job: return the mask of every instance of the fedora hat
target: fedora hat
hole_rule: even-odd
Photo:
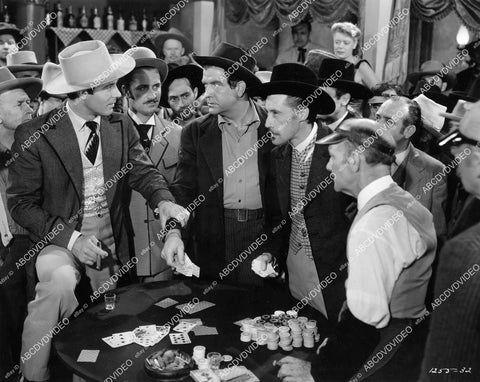
[[[151,49],[144,47],[134,47],[129,49],[124,54],[129,55],[135,60],[135,68],[146,67],[151,67],[155,68],[159,71],[161,82],[165,81],[168,73],[168,67],[164,60],[159,59]]]
[[[261,84],[261,81],[255,76],[254,71],[256,64],[256,60],[244,50],[234,45],[225,42],[221,42],[212,53],[210,56],[199,56],[195,54],[192,54],[192,58],[201,66],[214,66],[222,68],[230,74],[234,74],[244,81],[246,82],[247,88],[253,87]]]
[[[203,70],[200,66],[192,64],[186,64],[188,65],[183,65],[171,70],[168,74],[166,80],[162,84],[162,90],[161,95],[160,106],[166,107],[170,107],[168,101],[168,93],[169,87],[174,80],[182,78],[186,78],[189,80],[192,89],[197,88],[198,90],[197,98],[205,92],[205,88],[202,82]]]
[[[37,78],[17,78],[11,73],[7,67],[0,67],[0,93],[10,90],[17,89],[23,89],[31,99],[36,98],[42,87],[42,81]]]
[[[6,23],[4,22],[0,22],[0,35],[9,34],[13,36],[15,38],[16,42],[19,42],[22,37],[23,37],[19,30],[15,24]]]
[[[184,55],[187,55],[193,51],[192,45],[191,41],[184,36],[178,29],[172,27],[166,32],[162,32],[154,39],[154,43],[159,53],[163,55],[163,45],[166,40],[172,39],[177,40],[181,42],[185,50]]]
[[[47,62],[43,67],[41,76],[42,84],[43,82],[41,93],[40,91],[39,97],[45,99],[53,96],[57,98],[64,99],[66,98],[66,94],[58,94],[52,95],[51,90],[51,83],[56,79],[62,75],[62,71],[60,65],[55,64],[51,62]]]
[[[421,66],[419,71],[411,73],[407,75],[407,80],[411,82],[414,86],[423,76],[434,75],[438,75],[442,80],[447,82],[447,90],[452,88],[456,82],[456,74],[449,70],[445,74],[441,71],[447,67],[439,61],[434,60],[430,60],[424,62]]]
[[[328,58],[324,58],[320,66],[318,77],[319,77],[318,84],[322,87],[330,87],[337,88],[350,94],[352,98],[361,99],[370,99],[373,95],[370,89],[363,85],[354,81],[355,73],[354,64],[344,60]],[[337,76],[338,71],[342,74]]]
[[[480,146],[480,126],[478,122],[480,119],[480,102],[475,103],[470,105],[469,109],[464,116],[460,122],[459,128],[455,130],[448,134],[444,137],[438,143],[439,146],[446,146],[459,145],[465,143]]]
[[[110,55],[104,43],[98,40],[91,40],[77,43],[66,48],[62,51],[58,55],[61,74],[50,82],[50,94],[66,94],[91,88],[113,81],[117,80],[131,71],[135,66],[135,60],[130,56],[126,54],[114,54]]]
[[[35,52],[33,51],[16,51],[18,52],[9,53],[6,58],[6,63],[9,70],[14,74],[18,72],[25,71],[35,71],[42,72],[43,65],[38,63]]]
[[[331,114],[335,109],[335,104],[332,98],[325,92],[320,89],[316,85],[317,81],[317,77],[315,73],[304,65],[296,63],[287,63],[277,65],[273,68],[270,82],[265,83],[249,89],[249,93],[252,97],[257,96],[264,98],[273,94],[282,94],[301,98],[305,100],[311,95],[312,101],[307,105],[319,114]]]

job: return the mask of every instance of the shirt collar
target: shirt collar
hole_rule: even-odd
[[[249,122],[247,122],[242,125],[247,126],[249,126],[253,124],[257,124],[257,128],[260,122],[260,119],[257,111],[251,100],[249,100],[249,107],[246,114],[247,117],[244,119]],[[218,117],[218,125],[221,131],[225,124],[235,125],[236,126],[230,119],[226,118],[219,114]]]
[[[300,143],[296,146],[293,149],[300,153],[304,151],[311,142],[316,139],[316,135],[317,133],[318,127],[316,123],[314,123],[311,131],[307,137]]]
[[[143,123],[135,113],[129,109],[127,111],[128,114],[136,124],[137,125],[143,125],[143,124],[147,125],[151,125],[151,126],[155,125],[155,117],[154,119],[155,114],[152,115],[146,123]]]
[[[386,175],[375,180],[370,183],[361,190],[357,198],[357,203],[359,212],[367,203],[370,200],[379,193],[383,191],[389,187],[394,181],[390,175]]]
[[[335,131],[338,126],[342,123],[348,114],[348,109],[343,116],[341,118],[334,122],[328,125],[329,128],[333,131]]]
[[[397,166],[400,166],[406,158],[408,155],[410,150],[411,144],[412,143],[410,143],[405,150],[397,154],[396,152],[395,156],[396,158],[395,162]]]
[[[74,112],[71,108],[68,101],[67,100],[66,106],[68,115],[76,132],[80,132],[84,127],[87,120],[86,120]],[[101,118],[99,114],[98,116],[93,119],[93,121],[97,123],[98,127],[100,127]]]

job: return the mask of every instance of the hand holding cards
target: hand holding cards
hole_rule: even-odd
[[[276,260],[274,257],[273,261],[265,261],[264,255],[265,256],[267,255],[265,254],[258,257],[252,261],[251,265],[251,269],[258,275],[263,278],[270,277],[274,277],[278,276],[278,274],[275,269],[276,267]],[[265,265],[266,262],[266,268],[264,271],[263,269]]]
[[[185,252],[185,257],[183,265],[179,263],[178,262],[176,258],[173,266],[175,269],[175,271],[184,275],[190,277],[194,276],[199,277],[200,273],[200,268],[192,262],[186,253]]]

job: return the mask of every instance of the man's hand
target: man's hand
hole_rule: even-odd
[[[161,257],[165,259],[168,265],[172,267],[179,264],[182,265],[184,264],[184,246],[179,230],[173,229],[167,234],[163,249],[162,250]]]
[[[257,261],[260,265],[260,270],[262,271],[266,271],[267,267],[267,265],[273,261],[273,257],[272,254],[264,252],[265,253],[263,253],[255,259],[252,261]]]
[[[98,245],[100,243],[98,239],[93,235],[88,236],[80,235],[75,241],[72,248],[72,252],[77,259],[81,262],[88,265],[95,265],[97,258],[97,254],[102,258],[108,257],[108,253],[100,248]]]
[[[170,201],[163,200],[158,205],[158,212],[160,216],[161,227],[164,228],[167,220],[170,218],[174,218],[180,222],[183,228],[188,221],[190,214],[185,208]]]
[[[311,363],[300,359],[289,356],[287,356],[276,362],[276,365],[280,366],[280,369],[277,375],[283,382],[315,382],[311,374]]]

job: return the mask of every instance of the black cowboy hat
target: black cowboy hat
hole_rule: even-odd
[[[254,58],[241,48],[225,42],[221,42],[212,53],[210,56],[199,56],[195,54],[192,54],[192,58],[201,66],[214,66],[222,68],[230,75],[234,74],[241,79],[246,82],[247,88],[249,88],[260,85],[261,81],[255,75],[253,71],[256,65],[256,61]]]
[[[328,58],[324,58],[320,67],[318,76],[319,78],[318,84],[322,87],[330,87],[337,88],[350,94],[352,98],[361,99],[369,99],[374,95],[366,86],[354,81],[355,71],[354,64],[344,60]],[[341,74],[337,75],[339,71]]]
[[[309,102],[309,95],[312,100],[308,103],[307,107],[311,108],[319,114],[323,114],[327,115],[333,113],[335,109],[335,104],[333,100],[327,93],[323,91],[316,85],[317,81],[317,76],[312,70],[301,64],[295,63],[285,63],[273,67],[272,73],[270,81],[249,89],[250,96],[258,96],[264,98],[269,95],[276,94],[282,94],[301,98]]]
[[[412,99],[416,97],[421,94],[425,95],[428,98],[437,103],[447,107],[450,102],[448,96],[442,93],[440,88],[435,85],[429,85],[425,80],[421,80],[416,83],[415,88],[409,97]],[[422,89],[426,89],[426,90],[422,92]]]
[[[3,22],[0,22],[0,35],[9,34],[13,36],[17,43],[20,41],[22,37],[23,37],[18,28],[15,24],[11,24]]]
[[[205,90],[205,88],[202,82],[203,69],[197,65],[191,64],[179,66],[174,69],[170,70],[166,79],[162,84],[162,89],[161,93],[160,106],[165,107],[170,107],[168,101],[168,92],[170,84],[176,79],[182,78],[186,78],[189,80],[192,89],[197,88],[198,92],[197,97],[203,94]]]

